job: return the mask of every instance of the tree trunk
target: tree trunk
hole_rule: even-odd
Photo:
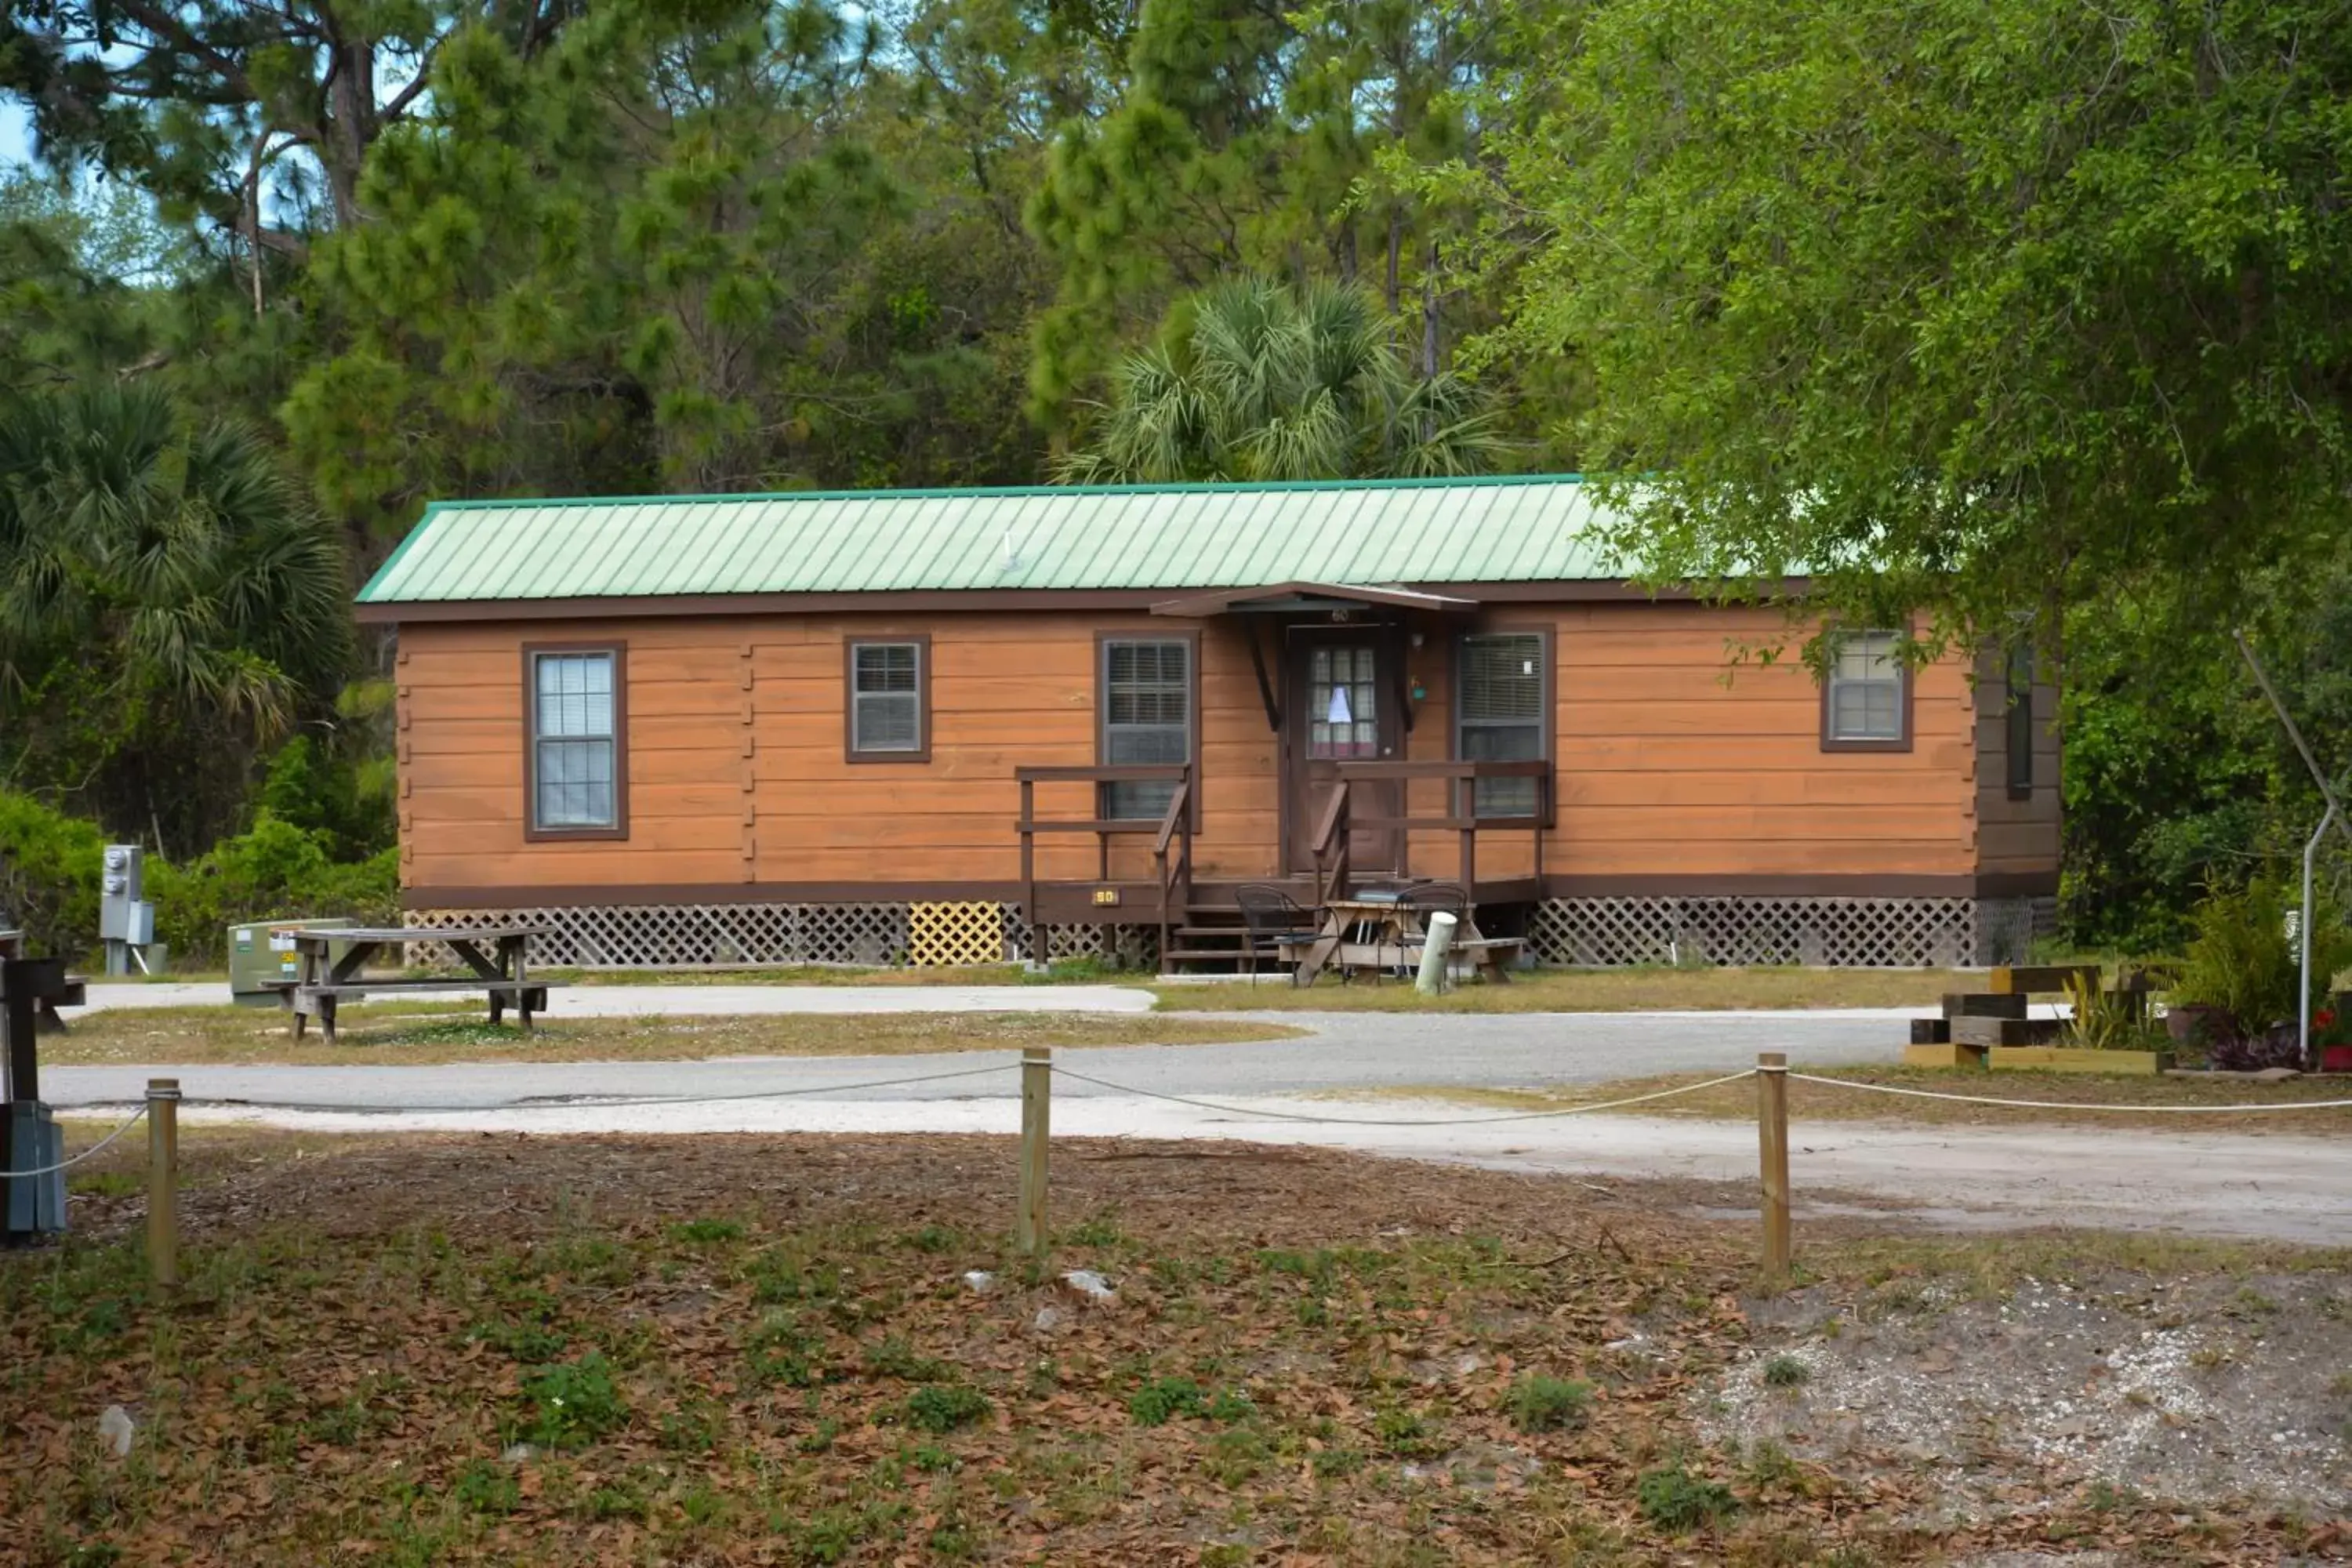
[[[1402,241],[1402,223],[1401,210],[1391,205],[1389,215],[1385,287],[1385,303],[1390,316],[1394,317],[1401,310],[1401,252]]]
[[[1438,242],[1433,238],[1429,247],[1428,264],[1423,281],[1423,312],[1422,375],[1425,380],[1437,374],[1440,342],[1439,317],[1436,282],[1439,255]]]

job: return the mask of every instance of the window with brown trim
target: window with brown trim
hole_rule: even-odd
[[[2021,638],[2010,648],[2006,672],[2007,703],[2005,710],[2005,765],[2007,791],[2011,799],[2031,798],[2034,789],[2034,714],[2033,706],[2034,655],[2031,642]]]
[[[929,640],[927,636],[883,639],[849,639],[845,658],[845,743],[847,759],[853,762],[924,762],[929,755]]]
[[[1889,629],[1865,629],[1835,634],[1822,683],[1822,746],[1824,751],[1908,751],[1912,744],[1911,674],[1899,651],[1906,632]]]
[[[1455,661],[1454,757],[1464,761],[1545,761],[1551,756],[1550,635],[1543,629],[1466,633],[1457,642]],[[1473,786],[1475,816],[1533,816],[1543,797],[1533,777],[1476,780]]]
[[[625,837],[626,826],[625,649],[619,645],[526,645],[524,650],[527,838]]]
[[[1177,764],[1192,763],[1197,721],[1195,644],[1192,639],[1105,637],[1101,640],[1098,665],[1099,759],[1104,765]],[[1103,784],[1101,811],[1105,818],[1155,820],[1164,816],[1176,787],[1173,782],[1126,781]]]

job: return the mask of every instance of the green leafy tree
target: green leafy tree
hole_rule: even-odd
[[[378,142],[361,190],[382,220],[321,242],[311,286],[342,347],[307,370],[281,409],[297,454],[331,507],[392,537],[436,494],[743,489],[1029,477],[1034,455],[1017,426],[1018,342],[1028,299],[1025,238],[960,188],[961,160],[926,128],[938,102],[875,66],[873,29],[824,5],[611,0],[535,58],[480,27],[443,47],[429,110]]]
[[[2047,636],[2065,598],[2092,599],[2141,573],[2179,582],[2206,618],[2226,617],[2264,573],[2344,537],[2352,491],[2352,210],[2342,201],[2343,82],[2352,75],[2352,31],[2332,9],[2303,0],[2128,1],[2090,9],[2052,0],[1619,0],[1596,11],[1560,60],[1559,104],[1506,147],[1511,186],[1549,231],[1524,274],[1505,353],[1580,356],[1593,379],[1591,411],[1575,428],[1591,467],[1642,480],[1618,487],[1633,510],[1622,541],[1661,574],[1735,579],[1809,568],[1840,604],[1869,616],[1929,605],[1946,628],[1988,626],[2031,607]]]
[[[1486,471],[1506,453],[1474,388],[1453,374],[1415,377],[1392,321],[1363,289],[1323,282],[1298,288],[1246,279],[1216,286],[1179,304],[1159,344],[1129,356],[1113,376],[1114,393],[1092,440],[1059,465],[1065,482],[1125,482],[1444,475]]]
[[[9,741],[0,780],[81,795],[110,825],[150,826],[176,844],[206,843],[240,811],[252,753],[324,705],[341,683],[352,648],[344,563],[333,530],[305,504],[271,451],[242,426],[191,421],[161,387],[97,385],[0,402],[0,731]]]
[[[1106,112],[1071,116],[1057,134],[1026,217],[1060,271],[1055,303],[1037,319],[1031,374],[1032,413],[1052,428],[1064,425],[1085,385],[1109,364],[1118,343],[1157,319],[1175,295],[1242,272],[1362,281],[1379,289],[1391,315],[1412,304],[1420,317],[1419,354],[1424,374],[1438,369],[1444,349],[1441,318],[1454,284],[1442,253],[1444,237],[1465,227],[1462,204],[1431,200],[1434,187],[1411,176],[1415,166],[1469,158],[1475,142],[1463,96],[1493,64],[1491,6],[1471,0],[1422,5],[1396,0],[1317,4],[1300,11],[1246,0],[1143,0],[1127,48],[1126,79]]]
[[[366,155],[381,133],[413,114],[427,94],[435,54],[465,24],[492,27],[527,54],[544,47],[580,8],[577,0],[305,0],[280,5],[248,0],[18,0],[0,17],[0,85],[27,103],[43,153],[54,163],[87,162],[146,183],[184,216],[201,216],[246,237],[256,250],[300,255],[306,222],[297,222],[315,180],[334,226],[349,227],[366,216],[357,190]]]

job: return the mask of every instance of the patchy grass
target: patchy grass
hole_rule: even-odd
[[[1075,984],[1140,984],[1154,977],[1146,971],[1120,968],[1095,956],[1054,960],[1044,973],[1033,973],[1021,963],[926,967],[821,964],[749,966],[668,970],[533,968],[550,980],[578,985],[650,985],[958,986],[1000,986]]]
[[[126,1063],[188,1065],[253,1063],[415,1065],[479,1061],[686,1060],[717,1057],[903,1055],[1042,1046],[1188,1045],[1296,1037],[1305,1032],[1278,1024],[1136,1015],[1018,1013],[743,1016],[573,1019],[541,1024],[533,1034],[485,1022],[478,1010],[403,1003],[347,1007],[338,1040],[331,1045],[314,1030],[299,1042],[289,1037],[284,1015],[272,1010],[218,1007],[106,1010],[75,1018],[68,1034],[43,1037],[42,1060],[58,1066]]]
[[[29,1461],[0,1469],[0,1512],[26,1563],[589,1564],[957,1561],[1364,1564],[1911,1562],[2130,1538],[2137,1550],[2207,1562],[2274,1562],[2305,1547],[2310,1525],[2261,1512],[2054,1489],[2021,1458],[2011,1509],[1919,1526],[1933,1479],[1897,1461],[1803,1466],[1709,1447],[1692,1424],[1691,1390],[1753,1346],[1746,1232],[1675,1217],[1692,1194],[1660,1183],[1597,1194],[1576,1183],[1274,1148],[1067,1142],[1056,1147],[1055,1203],[1094,1221],[1054,1259],[1113,1278],[1120,1304],[1091,1309],[1006,1254],[1016,1146],[1008,1139],[372,1137],[349,1141],[190,1129],[182,1300],[159,1308],[141,1289],[135,1201],[78,1199],[76,1241],[0,1259],[0,1429]],[[1805,1262],[1819,1275],[1885,1287],[1967,1271],[2006,1243],[1945,1240],[1902,1257],[1809,1235]],[[96,1415],[117,1403],[139,1423],[127,1459],[103,1451]],[[961,1283],[974,1266],[999,1274],[984,1295]]]
[[[1409,981],[1389,978],[1377,984],[1360,979],[1346,984],[1329,974],[1309,988],[1296,988],[1276,978],[1248,983],[1155,983],[1151,987],[1164,1011],[1290,1010],[1474,1013],[1767,1010],[1850,1007],[1932,1007],[1946,992],[1982,988],[1983,973],[1944,970],[1843,970],[1792,968],[1645,967],[1601,969],[1545,969],[1517,973],[1504,986],[1471,981],[1437,998],[1422,998]]]
[[[1943,1125],[2010,1126],[2032,1123],[2126,1127],[2201,1132],[2254,1131],[2332,1132],[2352,1128],[2352,1107],[2221,1116],[2185,1116],[2163,1112],[2159,1107],[2260,1105],[2352,1100],[2352,1079],[2331,1077],[2263,1082],[2222,1075],[2093,1075],[2036,1071],[2000,1072],[1864,1066],[1798,1069],[1822,1078],[1942,1093],[2036,1102],[2057,1109],[2016,1109],[1854,1091],[1796,1079],[1788,1086],[1790,1121],[1863,1121]],[[1381,1090],[1382,1098],[1433,1100],[1520,1111],[1611,1101],[1707,1080],[1721,1074],[1686,1073],[1522,1090],[1398,1086]],[[1753,1121],[1758,1112],[1754,1081],[1742,1080],[1639,1108],[1632,1115]],[[2092,1104],[2144,1107],[2148,1110],[2092,1112],[2069,1108]]]

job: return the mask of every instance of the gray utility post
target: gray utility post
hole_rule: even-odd
[[[2297,933],[2299,948],[2298,1045],[2300,1064],[2305,1072],[2315,1069],[2310,1037],[2311,954],[2314,895],[2314,861],[2318,846],[2332,823],[2352,839],[2352,817],[2347,817],[2330,783],[2242,632],[2233,634],[2238,647],[2278,719],[2305,764],[2326,805],[2322,819],[2306,844],[2303,858],[2303,875]]]
[[[105,972],[110,975],[130,975],[135,964],[141,973],[152,973],[163,967],[161,950],[155,946],[153,906],[143,900],[143,855],[138,845],[110,845],[103,852],[101,877],[100,934],[105,947]]]

